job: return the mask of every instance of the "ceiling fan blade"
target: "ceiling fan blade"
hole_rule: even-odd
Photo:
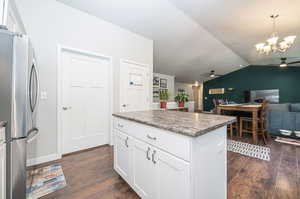
[[[296,61],[288,63],[288,65],[296,64],[300,63],[300,61]]]

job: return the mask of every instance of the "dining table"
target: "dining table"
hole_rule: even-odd
[[[262,104],[227,104],[225,105],[218,105],[217,108],[217,113],[221,115],[222,113],[223,115],[224,111],[235,111],[244,112],[248,112],[252,113],[252,133],[254,145],[258,143],[258,121],[257,123],[259,112],[260,112],[262,108]]]

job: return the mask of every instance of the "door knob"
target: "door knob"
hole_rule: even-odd
[[[123,104],[122,107],[126,107],[126,104]]]
[[[66,110],[71,109],[73,107],[64,107],[61,109]]]

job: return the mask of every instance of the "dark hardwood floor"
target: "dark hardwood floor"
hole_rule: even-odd
[[[271,162],[263,161],[229,152],[228,155],[228,199],[300,199],[300,147],[293,146],[270,141],[268,145],[271,147]],[[136,194],[116,173],[113,169],[113,157],[112,148],[108,146],[104,146],[92,150],[63,157],[60,163],[62,165],[68,186],[61,190],[43,197],[43,199],[136,199],[140,198]],[[247,138],[242,141],[249,141]]]

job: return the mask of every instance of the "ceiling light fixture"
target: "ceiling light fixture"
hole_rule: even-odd
[[[285,52],[291,47],[294,42],[296,38],[294,35],[285,37],[282,41],[279,42],[279,36],[277,31],[276,30],[276,19],[280,16],[278,15],[272,15],[270,16],[273,21],[273,32],[270,38],[264,43],[259,43],[255,45],[256,49],[259,54],[264,54],[269,55],[272,51],[272,53],[277,52]]]
[[[215,71],[213,69],[210,74],[210,77],[213,78],[216,76],[215,73]]]

